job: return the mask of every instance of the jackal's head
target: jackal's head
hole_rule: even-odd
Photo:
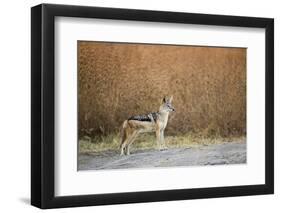
[[[172,105],[173,96],[169,97],[171,98],[164,97],[162,101],[162,103],[160,107],[160,110],[158,111],[163,112],[170,112],[175,111],[174,107]]]

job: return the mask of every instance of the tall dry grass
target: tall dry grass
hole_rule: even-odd
[[[217,135],[221,136],[242,135],[246,134],[246,48],[229,48],[207,47],[160,45],[129,44],[94,42],[78,41],[79,111],[79,136],[82,137],[86,135],[93,136],[110,134],[118,131],[123,121],[132,115],[145,113],[158,110],[160,102],[163,96],[173,94],[174,98],[173,105],[177,111],[171,115],[167,128],[167,134],[173,135],[186,134],[190,132],[206,135]]]

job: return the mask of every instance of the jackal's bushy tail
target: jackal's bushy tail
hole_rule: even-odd
[[[125,128],[126,128],[128,124],[128,120],[125,120],[122,125],[121,127],[120,134],[121,141],[120,144],[120,149],[122,145],[122,144],[125,140],[125,136],[126,138],[125,133]]]

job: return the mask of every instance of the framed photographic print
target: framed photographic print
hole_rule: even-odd
[[[266,194],[273,194],[274,187],[274,20],[270,18],[245,17],[126,9],[43,4],[31,8],[31,83],[32,108],[31,171],[31,204],[41,208],[51,208],[144,202]]]

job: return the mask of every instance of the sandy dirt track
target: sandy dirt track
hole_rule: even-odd
[[[138,168],[160,167],[183,166],[211,165],[234,164],[239,164],[246,163],[246,142],[230,142],[227,143],[212,145],[188,148],[172,148],[163,151],[153,150],[133,150],[130,156],[120,156],[118,151],[107,151],[99,153],[80,154],[78,160],[78,170],[108,169],[115,169]]]

